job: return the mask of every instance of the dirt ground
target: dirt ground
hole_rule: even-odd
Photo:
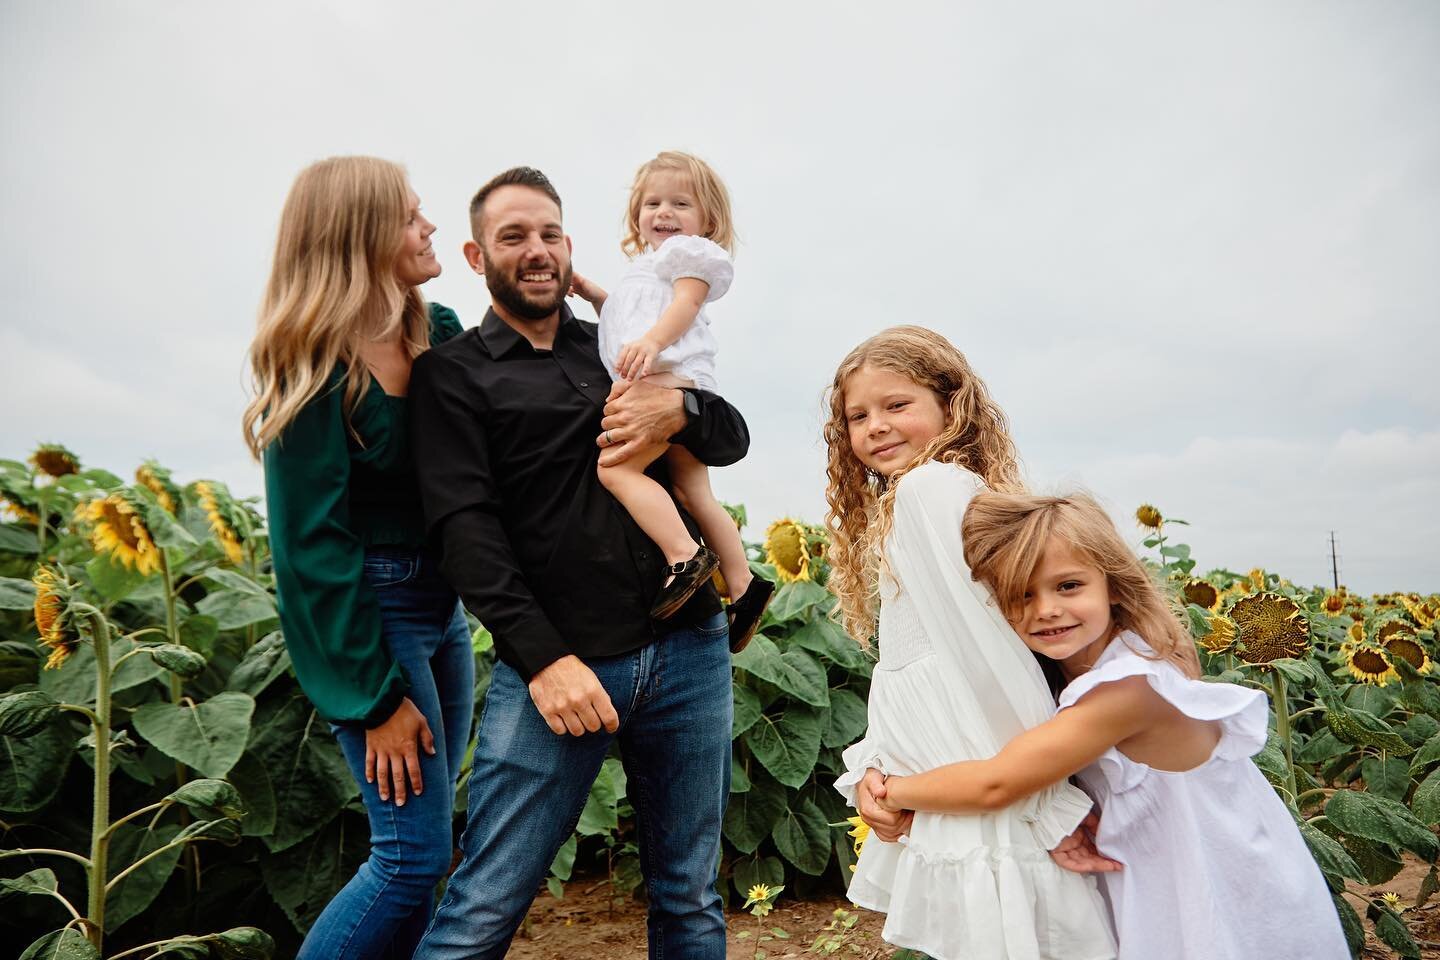
[[[507,956],[516,960],[576,960],[583,957],[610,960],[646,960],[645,904],[637,899],[614,900],[603,878],[579,879],[567,884],[565,898],[559,901],[543,891]],[[856,908],[842,899],[798,901],[783,896],[763,926],[748,913],[731,912],[727,915],[728,957],[753,960],[758,945],[770,960],[828,955],[810,948],[842,909],[859,917],[833,956],[862,960],[887,960],[895,951],[879,938],[884,916]],[[1422,948],[1423,960],[1440,960],[1440,895],[1421,908],[1408,906],[1404,914]],[[1390,882],[1369,892],[1377,895],[1388,890],[1399,894],[1407,905],[1413,903],[1429,866],[1413,860]],[[1392,960],[1396,955],[1371,935],[1364,955],[1367,960]],[[757,944],[757,936],[774,936],[770,929],[776,927],[788,934],[788,939],[777,938]],[[1350,900],[1363,915],[1364,905],[1357,897]]]

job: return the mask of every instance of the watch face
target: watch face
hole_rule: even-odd
[[[683,390],[683,403],[686,413],[691,416],[699,416],[699,403],[697,398],[694,393],[688,390]]]

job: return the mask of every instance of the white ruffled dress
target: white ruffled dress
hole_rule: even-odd
[[[1250,758],[1262,749],[1267,739],[1268,701],[1262,692],[1226,683],[1190,680],[1169,664],[1146,658],[1152,651],[1139,636],[1129,632],[1113,640],[1089,672],[1070,683],[1060,695],[1060,709],[1069,708],[1099,684],[1142,675],[1159,695],[1188,717],[1221,723],[1221,736],[1209,760],[1185,772],[1153,770],[1112,748],[1079,775],[1083,785],[1103,806],[1097,848],[1125,865],[1123,871],[1102,875],[1115,917],[1122,960],[1347,960],[1350,956],[1328,887],[1287,809]]]
[[[638,339],[654,325],[674,298],[673,285],[678,278],[693,277],[708,283],[707,304],[725,295],[733,280],[733,265],[729,254],[714,242],[699,236],[675,235],[664,241],[658,249],[637,256],[617,286],[606,299],[599,318],[599,353],[613,380],[621,379],[615,363],[624,344]],[[703,306],[692,325],[676,342],[658,353],[652,373],[666,373],[693,382],[697,388],[718,393],[714,360],[719,349]]]
[[[988,589],[973,581],[963,556],[961,521],[967,503],[985,485],[977,476],[955,465],[932,462],[911,470],[900,481],[895,496],[893,530],[884,547],[892,576],[882,581],[878,662],[871,681],[867,736],[843,753],[847,771],[835,784],[853,807],[855,786],[870,767],[897,774],[915,774],[954,762],[992,757],[1014,736],[1053,717],[1055,707],[1037,662],[999,611]],[[1117,956],[1108,916],[1095,879],[1060,869],[1047,853],[1074,829],[1092,807],[1089,797],[1066,782],[999,812],[975,815],[916,812],[909,837],[887,844],[872,834],[865,844],[849,888],[849,898],[861,907],[889,913],[882,934],[887,942],[923,952],[938,960],[1108,960]]]

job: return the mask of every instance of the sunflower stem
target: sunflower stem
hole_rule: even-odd
[[[1293,751],[1286,683],[1283,673],[1279,670],[1271,670],[1273,705],[1276,718],[1276,733],[1282,742],[1286,763],[1286,779],[1289,795],[1297,800],[1298,808],[1298,790],[1294,769]]]
[[[181,645],[177,611],[177,599],[178,593],[168,559],[168,550],[162,547],[159,551],[161,568],[165,589],[166,621],[166,633],[170,643]],[[198,889],[198,857],[183,857],[187,889]],[[183,680],[172,671],[169,676],[172,704],[181,705],[184,700]],[[177,759],[175,766],[177,790],[189,780],[187,767]],[[190,822],[189,811],[181,808],[179,815],[181,826],[188,826]]]
[[[1321,704],[1317,704],[1305,708],[1290,715],[1289,720],[1292,725],[1300,718],[1308,714],[1319,712],[1323,712],[1327,709]]]
[[[96,611],[89,615],[93,636],[97,670],[93,806],[92,817],[91,852],[88,867],[87,937],[98,952],[103,952],[104,917],[106,902],[106,885],[109,836],[111,699],[110,632],[105,618]]]

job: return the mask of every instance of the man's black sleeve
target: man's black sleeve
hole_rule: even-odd
[[[503,507],[493,473],[478,392],[467,384],[465,365],[433,349],[416,358],[408,390],[412,450],[429,535],[441,548],[441,572],[469,609],[493,635],[499,657],[516,669],[527,682],[538,671],[571,652],[527,585],[500,519]]]
[[[711,392],[692,388],[687,391],[696,397],[699,403],[699,415],[691,417],[688,425],[670,438],[670,442],[684,446],[700,461],[709,466],[725,466],[737,462],[747,454],[750,440],[747,426],[739,411],[719,396]]]

